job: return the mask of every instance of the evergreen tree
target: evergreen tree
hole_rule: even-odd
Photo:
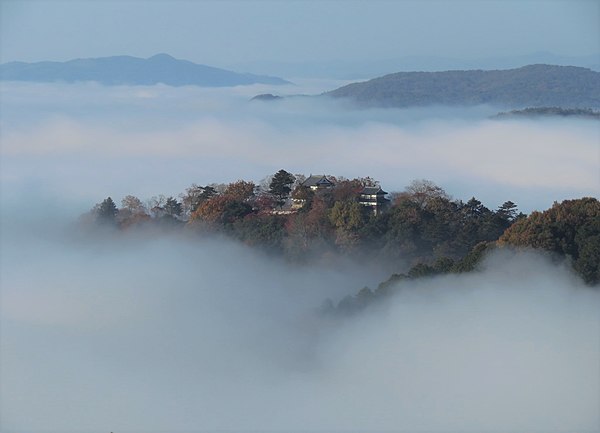
[[[516,219],[517,215],[517,205],[511,201],[506,201],[500,206],[496,212],[498,216],[507,221],[512,223]]]
[[[182,205],[175,198],[171,197],[169,197],[166,201],[164,208],[166,214],[171,216],[174,217],[180,216],[182,213]]]
[[[96,222],[103,224],[116,224],[116,217],[118,210],[114,202],[111,197],[108,197],[97,206],[96,211]]]
[[[291,191],[291,187],[295,180],[295,177],[290,173],[282,169],[277,172],[273,177],[270,183],[269,188],[269,193],[275,197],[277,205],[281,207],[285,202]]]

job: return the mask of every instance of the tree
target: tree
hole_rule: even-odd
[[[186,189],[186,193],[180,195],[182,202],[183,208],[186,215],[189,215],[197,209],[201,202],[201,196],[204,190],[204,188],[196,184],[192,184],[189,188]]]
[[[165,204],[164,209],[164,210],[166,214],[171,216],[172,217],[177,217],[181,215],[182,213],[182,205],[176,199],[172,197],[168,197]]]
[[[139,198],[128,194],[121,202],[121,209],[118,210],[117,219],[120,228],[124,229],[146,222],[150,219],[145,207]]]
[[[556,203],[548,210],[541,212],[534,212],[526,218],[520,218],[505,231],[498,241],[498,245],[510,245],[518,247],[530,247],[542,249],[569,257],[575,269],[588,284],[599,284],[600,278],[600,200],[589,197],[578,199],[566,200],[561,203]]]
[[[410,185],[405,188],[405,197],[419,205],[421,207],[425,207],[432,199],[439,198],[450,200],[450,196],[440,187],[430,180],[422,179],[418,180],[413,180]]]
[[[291,191],[291,185],[295,182],[295,177],[290,173],[282,169],[274,175],[269,185],[269,193],[273,195],[276,199],[276,203],[281,207],[285,202]]]
[[[489,209],[484,206],[479,200],[474,197],[472,197],[469,201],[462,206],[462,211],[465,217],[474,219],[482,217],[490,213]]]
[[[253,182],[249,181],[239,180],[236,182],[228,184],[224,194],[230,197],[235,200],[240,201],[246,201],[253,197],[256,186]]]
[[[201,201],[204,201],[209,199],[213,197],[218,193],[216,189],[212,185],[208,185],[204,187],[200,196]]]
[[[329,217],[332,224],[334,226],[345,231],[356,231],[363,227],[366,219],[365,217],[364,206],[355,201],[336,201],[330,212]]]
[[[285,217],[279,215],[267,214],[262,215],[250,215],[244,218],[236,220],[233,224],[233,234],[239,239],[248,245],[260,247],[270,252],[282,252],[282,241],[284,237],[284,225],[286,221]]]
[[[118,210],[114,202],[111,197],[108,197],[98,205],[96,209],[96,221],[101,224],[105,224],[114,225],[116,222],[116,217]]]
[[[203,187],[196,184],[192,184],[189,188],[186,189],[186,193],[180,196],[182,199],[182,209],[184,214],[189,217],[193,213],[197,210],[200,205],[207,200],[215,196],[217,192],[213,186],[209,185]]]
[[[516,219],[517,215],[517,205],[511,201],[506,201],[499,207],[496,213],[501,219],[505,220],[510,223]]]
[[[122,209],[126,210],[132,214],[141,214],[147,212],[143,204],[140,199],[132,195],[128,195],[122,199],[121,204]]]
[[[332,191],[331,191],[334,202],[343,201],[356,201],[360,195],[360,193],[365,186],[360,179],[354,179],[352,180],[346,180],[338,181]]]

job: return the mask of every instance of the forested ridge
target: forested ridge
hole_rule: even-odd
[[[573,108],[551,107],[531,107],[520,110],[512,110],[508,112],[502,112],[492,117],[498,119],[524,117],[528,118],[543,117],[565,117],[600,120],[600,112],[587,108]]]
[[[530,249],[541,251],[555,259],[568,261],[576,273],[590,286],[597,286],[600,282],[600,202],[594,198],[586,197],[581,199],[567,200],[553,205],[550,209],[542,212],[536,211],[527,217],[521,216],[495,241],[478,243],[467,255],[457,261],[441,258],[431,264],[421,263],[414,266],[406,273],[393,274],[389,279],[379,284],[374,291],[365,286],[354,296],[347,296],[335,307],[331,301],[325,304],[328,311],[346,314],[359,310],[383,300],[392,293],[405,287],[404,283],[420,278],[446,274],[469,272],[476,270],[488,253],[499,248]]]
[[[433,72],[399,72],[372,79],[368,81],[349,84],[324,94],[336,98],[349,98],[362,105],[371,106],[398,107],[436,105],[467,105],[490,104],[508,108],[545,107],[559,106],[566,108],[600,108],[600,73],[589,69],[580,67],[537,64],[504,70],[476,70]]]
[[[257,184],[242,180],[228,184],[192,185],[178,197],[156,196],[144,202],[133,196],[125,196],[119,208],[110,196],[95,206],[91,211],[81,217],[80,224],[85,230],[106,229],[122,231],[151,230],[179,231],[192,236],[222,235],[296,263],[308,264],[337,257],[347,257],[362,261],[388,263],[396,273],[374,291],[364,288],[360,297],[345,301],[347,305],[381,294],[398,281],[452,272],[463,272],[475,269],[481,258],[490,249],[508,247],[541,249],[570,259],[574,269],[590,285],[600,282],[600,202],[594,198],[585,198],[557,203],[549,210],[525,215],[518,211],[516,204],[508,200],[491,210],[474,197],[465,202],[453,199],[439,186],[427,180],[415,180],[402,191],[390,193],[384,206],[377,213],[360,201],[361,193],[366,187],[380,187],[372,178],[347,179],[326,175],[332,185],[325,188],[310,188],[304,184],[306,177],[281,170]]]

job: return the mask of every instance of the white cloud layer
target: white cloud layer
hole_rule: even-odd
[[[566,268],[554,266],[539,256],[500,254],[490,259],[483,272],[420,281],[400,292],[385,305],[346,319],[334,320],[315,316],[315,310],[326,296],[338,299],[367,282],[358,267],[298,269],[225,241],[198,241],[168,238],[83,240],[65,236],[22,234],[14,230],[3,243],[0,361],[2,431],[213,431],[421,431],[444,432],[467,431],[597,431],[600,402],[600,292],[584,287]]]
[[[255,181],[282,168],[298,173],[328,173],[350,177],[372,175],[387,191],[400,190],[414,178],[430,178],[463,200],[475,195],[491,208],[511,198],[524,210],[548,207],[553,200],[598,194],[599,134],[597,123],[574,121],[490,121],[493,106],[464,109],[358,110],[341,103],[300,98],[271,103],[248,103],[248,97],[273,89],[262,87],[211,90],[192,88],[4,84],[0,89],[1,118],[0,355],[0,431],[65,431],[290,430],[519,431],[597,431],[600,384],[598,361],[600,357],[599,293],[586,288],[566,270],[535,256],[495,256],[483,273],[421,281],[417,290],[402,291],[385,308],[371,310],[348,320],[331,321],[316,317],[313,311],[327,296],[337,300],[367,284],[373,286],[386,276],[366,273],[356,263],[296,268],[225,241],[163,238],[86,240],[73,237],[70,229],[57,229],[110,194],[118,202],[126,193],[146,198],[161,193],[177,195],[192,183],[229,182],[242,178]],[[324,90],[322,82],[282,89],[285,94]]]
[[[105,196],[178,194],[192,183],[229,182],[242,178],[257,181],[281,168],[298,173],[329,173],[347,177],[370,176],[380,180],[387,191],[400,190],[414,178],[428,178],[440,184],[456,197],[466,199],[475,195],[493,208],[509,198],[526,210],[546,208],[555,200],[598,194],[600,190],[600,131],[596,122],[575,120],[501,121],[486,119],[499,110],[493,107],[477,107],[465,109],[429,108],[402,110],[357,110],[342,103],[304,98],[267,103],[247,101],[253,94],[274,90],[264,86],[210,90],[194,88],[171,88],[164,86],[107,88],[91,84],[75,86],[3,84],[2,181],[9,193],[19,194],[35,183],[50,193],[76,197],[93,196],[96,201]],[[319,89],[320,83],[309,83],[302,86],[287,86],[281,91],[286,94]]]

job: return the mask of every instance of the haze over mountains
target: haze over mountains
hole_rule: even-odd
[[[559,55],[549,52],[536,52],[531,54],[506,57],[494,57],[474,59],[469,59],[441,56],[414,55],[383,59],[355,60],[301,61],[296,62],[268,61],[238,62],[227,66],[234,70],[251,70],[257,73],[273,74],[292,78],[327,78],[347,80],[367,79],[395,72],[409,72],[413,71],[432,72],[438,72],[452,70],[463,70],[482,69],[486,70],[503,69],[511,69],[532,64],[548,64],[566,66],[578,66],[600,71],[600,53],[582,56],[571,56]]]
[[[453,106],[494,105],[508,109],[520,109],[528,107],[600,108],[600,72],[581,67],[537,64],[506,70],[457,70],[434,72],[397,72],[362,82],[353,83],[325,93],[333,98],[349,98],[363,106],[396,107],[439,105]],[[92,81],[107,85],[152,85],[161,83],[172,86],[192,85],[206,87],[222,87],[257,84],[276,85],[291,83],[279,77],[235,72],[177,59],[165,54],[158,54],[147,59],[125,56],[119,56],[71,60],[66,62],[11,62],[0,65],[0,79],[8,81],[51,82],[64,82],[68,83]]]
[[[400,107],[435,105],[474,105],[487,104],[513,108],[555,106],[575,108],[600,108],[600,73],[582,67],[545,65],[527,65],[516,69],[483,71],[485,70],[429,72],[400,72],[379,77],[368,81],[350,84],[324,94],[336,98],[349,98],[365,106]]]
[[[198,64],[185,60],[176,59],[167,54],[158,54],[147,59],[138,58],[130,56],[118,56],[98,58],[76,59],[65,62],[52,62],[48,61],[31,63],[21,62],[11,62],[0,65],[0,80],[15,81],[46,82],[78,82],[93,81],[108,85],[151,85],[161,83],[174,86],[194,85],[208,87],[221,87],[256,84],[265,84],[276,85],[289,83],[281,78],[247,73],[239,73],[228,70]]]

